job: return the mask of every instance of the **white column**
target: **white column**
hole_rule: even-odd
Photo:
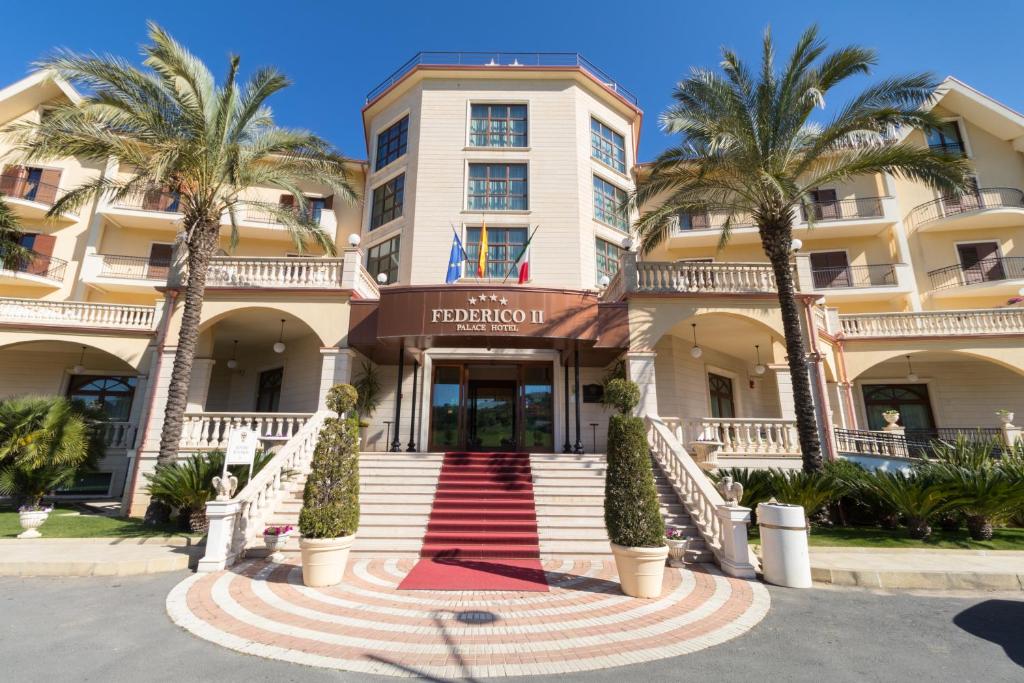
[[[798,290],[805,293],[813,291],[814,287],[813,274],[811,267],[809,254],[797,254],[795,257]]]
[[[349,348],[326,347],[320,349],[322,356],[322,362],[320,382],[318,392],[318,410],[326,410],[326,399],[327,393],[332,386],[341,383],[350,383],[352,379],[352,374],[355,357],[355,352]]]
[[[198,561],[197,572],[213,572],[221,570],[234,563],[237,558],[232,548],[236,524],[241,503],[237,501],[209,501],[206,505],[206,513],[209,524],[204,556]]]
[[[750,561],[748,541],[748,527],[751,517],[751,509],[739,506],[720,505],[715,509],[722,531],[722,556],[720,560],[721,569],[728,575],[741,578],[754,578],[757,572]]]
[[[188,391],[186,408],[186,412],[202,412],[205,408],[209,389],[211,374],[216,361],[211,358],[194,358]]]
[[[342,289],[354,290],[358,281],[359,273],[359,269],[362,263],[362,251],[357,247],[348,247],[343,252],[343,268],[341,282]]]
[[[774,373],[779,397],[780,418],[787,420],[795,420],[795,406],[793,394],[792,381],[788,364],[769,364],[768,367]]]
[[[642,417],[658,417],[658,408],[656,386],[655,367],[656,351],[631,351],[626,353],[626,366],[627,378],[638,384],[640,391],[640,401],[636,409],[636,414]]]
[[[132,480],[127,482],[123,505],[131,516],[142,516],[149,502],[149,496],[144,492],[145,484],[144,474],[152,472],[155,467],[159,452],[160,438],[163,424],[175,350],[165,348],[162,353],[154,351],[154,361],[160,367],[150,370],[148,383],[150,388],[150,395],[142,400],[148,401],[148,405],[142,406],[144,421],[139,426],[140,433],[137,438],[138,447]]]

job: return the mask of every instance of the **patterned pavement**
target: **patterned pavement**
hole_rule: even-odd
[[[682,655],[725,642],[748,631],[766,615],[771,599],[761,583],[725,577],[711,565],[693,565],[694,569],[666,569],[663,597],[655,600],[632,599],[620,593],[612,560],[551,560],[543,562],[551,589],[550,593],[397,591],[396,587],[417,560],[411,559],[350,559],[344,583],[324,590],[303,587],[299,565],[248,561],[224,572],[193,575],[175,587],[167,598],[167,610],[174,622],[199,637],[244,653],[313,666],[395,676],[480,677],[562,673],[606,668]]]

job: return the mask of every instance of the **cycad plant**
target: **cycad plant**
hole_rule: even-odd
[[[889,77],[863,90],[830,117],[816,120],[815,110],[824,108],[833,90],[855,76],[868,74],[878,60],[875,51],[852,45],[829,53],[815,26],[803,33],[780,70],[775,64],[775,46],[769,31],[765,31],[760,67],[754,70],[729,49],[722,50],[721,72],[696,67],[673,91],[674,104],[660,117],[664,131],[682,136],[678,144],[659,156],[647,177],[641,179],[632,200],[637,207],[648,207],[635,224],[645,254],[665,241],[677,215],[714,213],[725,216],[719,246],[727,244],[733,225],[751,219],[759,230],[762,247],[772,266],[778,289],[800,441],[805,471],[819,470],[822,466],[800,310],[796,300],[791,256],[793,226],[802,207],[811,221],[815,212],[808,211],[812,189],[876,173],[888,173],[921,182],[946,194],[961,192],[966,186],[967,163],[962,159],[905,142],[889,143],[887,134],[901,128],[930,128],[941,123],[926,107],[938,83],[929,75]]]
[[[939,516],[957,507],[959,500],[950,496],[945,480],[926,469],[917,469],[904,472],[892,472],[877,470],[864,481],[864,486],[871,491],[890,509],[903,517],[911,538],[926,539],[931,533],[930,522]]]
[[[315,221],[300,187],[306,183],[319,185],[345,201],[357,196],[346,173],[347,160],[323,139],[307,131],[277,127],[267,102],[290,82],[272,66],[258,69],[244,85],[238,82],[239,57],[231,56],[224,81],[218,85],[210,69],[152,21],[148,26],[149,44],[143,46],[144,70],[118,57],[61,51],[36,65],[83,87],[87,93],[79,104],[62,104],[38,122],[18,122],[5,129],[22,161],[35,162],[70,156],[99,163],[116,162],[123,175],[89,179],[60,197],[48,213],[52,216],[78,209],[102,195],[114,202],[156,190],[175,195],[181,215],[178,249],[184,249],[187,273],[179,337],[177,341],[160,444],[160,462],[170,462],[176,458],[196,344],[208,266],[218,248],[224,219],[230,224],[231,246],[237,242],[237,218],[253,206],[287,228],[298,251],[313,243],[329,254],[335,253],[332,239]],[[245,190],[255,186],[276,188],[293,197],[293,207],[246,199]]]
[[[810,529],[809,520],[827,505],[840,497],[845,491],[844,483],[823,472],[816,471],[811,472],[773,468],[769,472],[768,485],[773,495],[778,502],[802,506]]]

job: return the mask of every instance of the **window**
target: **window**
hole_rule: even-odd
[[[488,252],[486,277],[518,279],[518,268],[515,264],[527,240],[527,228],[502,228],[488,227]],[[479,256],[481,227],[468,227],[466,233],[466,251],[468,259],[467,276],[476,277],[476,266]]]
[[[149,257],[146,268],[145,277],[149,279],[166,280],[172,263],[173,255],[173,244],[153,242],[151,245]]]
[[[881,414],[889,410],[895,410],[900,413],[899,424],[909,430],[934,430],[935,424],[931,409],[927,384],[883,384],[879,385],[863,385],[863,394],[869,430],[881,430],[887,424]]]
[[[592,118],[591,122],[592,144],[592,157],[598,160],[619,172],[625,173],[625,158],[624,137],[599,121]]]
[[[929,147],[933,150],[944,152],[953,155],[965,155],[965,149],[957,121],[950,121],[927,131],[927,140]]]
[[[324,210],[329,210],[333,208],[333,195],[326,197],[314,197],[303,195],[303,198],[306,202],[305,217],[310,223],[320,224],[322,214]],[[279,200],[279,205],[283,207],[288,207],[298,215],[295,205],[295,197],[291,194],[282,194]]]
[[[374,189],[373,193],[370,228],[372,230],[402,216],[404,201],[404,173]]]
[[[706,213],[699,213],[677,212],[678,224],[678,230],[699,230],[711,228],[710,216]]]
[[[377,144],[375,170],[379,170],[404,155],[407,150],[408,124],[409,117],[407,116],[377,135]]]
[[[256,412],[267,413],[278,412],[279,408],[281,391],[283,380],[283,368],[274,368],[260,373],[258,377],[256,404]]]
[[[999,251],[999,246],[997,242],[980,242],[978,243],[962,243],[956,245],[959,260],[964,284],[972,284],[1006,279],[1006,274]]]
[[[598,238],[596,241],[596,267],[598,281],[602,276],[606,275],[611,279],[619,270],[621,261],[621,257],[623,250],[618,246],[612,243]]]
[[[72,377],[67,392],[67,398],[72,402],[97,411],[106,421],[128,421],[137,378],[128,376],[111,376],[77,375]]]
[[[814,288],[852,287],[851,272],[849,265],[847,253],[843,251],[830,251],[810,253],[810,263]]]
[[[735,404],[732,379],[715,373],[708,373],[708,382],[712,417],[719,418],[735,418]]]
[[[469,144],[473,146],[496,147],[527,147],[527,105],[489,104],[472,104],[471,109],[470,132]]]
[[[469,164],[468,196],[468,209],[473,210],[528,210],[528,184],[526,164]]]
[[[600,221],[625,232],[628,231],[628,221],[625,211],[625,204],[627,200],[627,192],[595,175],[593,179],[594,185],[594,217]]]
[[[841,218],[841,212],[836,189],[817,189],[809,192],[808,195],[811,205],[810,207],[814,221],[833,220]],[[806,220],[806,210],[802,207],[804,214],[804,220]]]
[[[367,270],[374,279],[382,272],[386,275],[388,285],[397,282],[398,278],[400,236],[393,238],[369,248],[367,252]]]

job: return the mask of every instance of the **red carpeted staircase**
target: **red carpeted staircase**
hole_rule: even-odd
[[[529,454],[523,453],[445,453],[419,562],[401,584],[400,589],[463,590],[548,590],[539,559],[539,543]]]

